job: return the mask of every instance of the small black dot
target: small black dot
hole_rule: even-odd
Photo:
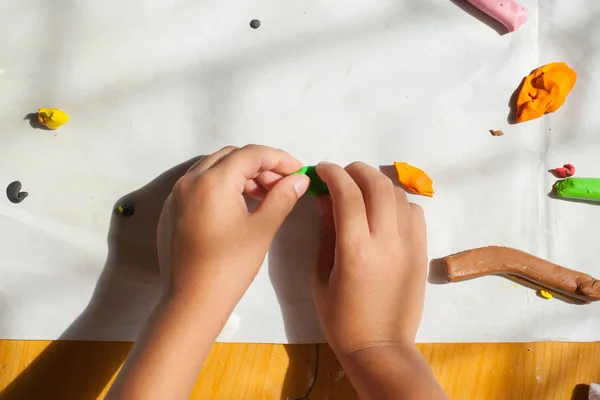
[[[253,19],[250,23],[250,27],[253,29],[258,29],[261,25],[261,21],[257,19]]]

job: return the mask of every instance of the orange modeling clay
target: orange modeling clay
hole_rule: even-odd
[[[576,72],[563,62],[555,62],[540,67],[535,70],[525,78],[517,99],[517,111],[516,118],[517,122],[522,122],[538,118],[547,113],[553,112],[559,109],[565,101],[567,96],[575,84],[577,77]]]
[[[405,189],[412,193],[419,194],[432,197],[434,193],[432,179],[422,170],[404,162],[394,162],[394,165],[397,171],[399,182]]]

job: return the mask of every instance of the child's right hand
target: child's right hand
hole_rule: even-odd
[[[340,358],[367,349],[412,344],[421,320],[424,297],[427,260],[426,247],[426,231],[423,211],[419,206],[408,202],[406,194],[402,189],[394,187],[390,179],[374,168],[363,163],[357,162],[343,168],[334,164],[318,164],[317,173],[329,187],[331,197],[322,196],[317,199],[321,216],[318,258],[312,279],[312,286],[315,304],[327,341]]]

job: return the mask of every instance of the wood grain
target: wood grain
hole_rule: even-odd
[[[586,385],[600,380],[600,343],[561,343],[544,342],[519,344],[423,344],[417,345],[451,399],[522,399],[535,400],[587,398]],[[109,386],[132,345],[126,342],[0,341],[0,399],[100,399],[104,397]],[[317,357],[317,345],[215,344],[195,386],[192,399],[302,399],[313,381]],[[318,380],[308,399],[357,399],[356,394],[328,345],[318,345]]]

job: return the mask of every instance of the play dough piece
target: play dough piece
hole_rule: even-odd
[[[456,282],[488,275],[506,275],[519,277],[545,288],[549,291],[563,294],[569,298],[573,298],[585,303],[600,300],[600,281],[584,273],[566,268],[534,256],[525,252],[508,247],[490,246],[466,251],[445,257],[444,262],[449,282]]]
[[[483,12],[496,20],[506,27],[511,32],[513,32],[526,22],[528,18],[527,8],[519,4],[513,0],[466,0],[471,4]]]
[[[419,194],[432,197],[434,193],[432,179],[422,170],[404,162],[394,162],[394,163],[398,176],[399,183],[408,191],[412,193]]]
[[[562,167],[558,167],[554,169],[554,172],[557,177],[562,178],[570,177],[574,175],[575,173],[575,167],[571,164],[566,164]]]
[[[316,166],[306,166],[301,169],[294,174],[302,174],[307,175],[310,179],[310,183],[307,193],[314,196],[327,195],[329,194],[329,190],[327,186],[324,181],[320,178],[316,172]]]
[[[21,181],[14,181],[7,186],[6,191],[7,197],[9,201],[15,204],[21,203],[28,195],[28,192],[21,192],[22,186]]]
[[[545,114],[554,112],[560,108],[566,100],[567,96],[575,84],[577,77],[576,72],[563,62],[555,62],[540,67],[535,70],[525,77],[517,99],[517,111],[516,118],[517,122],[522,122],[538,118]]]
[[[558,196],[563,198],[581,200],[600,201],[600,178],[568,178],[563,180],[558,181],[554,184],[554,188]]]
[[[69,120],[69,116],[61,110],[52,108],[40,108],[38,111],[38,119],[40,123],[50,129],[54,130],[59,128]]]

